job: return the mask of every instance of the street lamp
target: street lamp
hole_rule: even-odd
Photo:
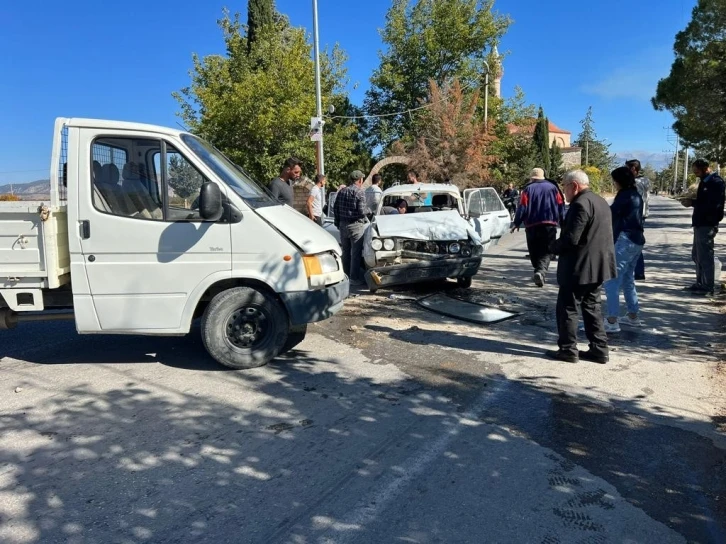
[[[485,74],[485,95],[484,116],[484,120],[485,130],[487,129],[488,111],[488,97],[489,91],[488,93],[489,83],[489,75],[490,69],[487,61],[483,60],[486,69]]]
[[[323,118],[322,107],[321,82],[319,52],[318,15],[317,0],[312,0],[313,14],[314,53],[315,77],[316,101],[316,113],[317,117],[316,122],[319,133],[317,136],[317,173],[324,175],[323,133]]]

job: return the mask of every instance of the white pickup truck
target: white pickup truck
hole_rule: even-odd
[[[290,207],[278,204],[253,179],[206,141],[182,131],[144,124],[60,117],[55,124],[50,181],[51,194],[48,202],[0,202],[0,328],[10,328],[29,320],[74,319],[79,334],[186,335],[195,318],[201,317],[202,340],[211,357],[231,368],[258,367],[303,340],[308,323],[326,319],[339,310],[348,294],[349,282],[342,270],[339,245],[330,234]]]

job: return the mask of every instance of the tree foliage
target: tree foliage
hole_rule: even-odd
[[[0,201],[20,201],[21,199],[18,195],[12,194],[0,194]]]
[[[556,141],[553,141],[550,151],[550,167],[546,174],[548,178],[557,181],[561,180],[564,173],[563,162],[563,155],[561,150]]]
[[[420,107],[427,97],[430,79],[440,86],[449,84],[456,76],[464,90],[476,89],[483,83],[482,76],[487,58],[492,62],[491,53],[510,24],[509,18],[493,12],[493,0],[394,0],[386,16],[386,23],[380,34],[387,49],[379,54],[380,64],[371,77],[371,89],[366,93],[365,106],[368,113],[390,116],[373,120],[370,132],[374,144],[386,147],[395,140],[404,137],[412,126],[413,116],[408,114],[389,115]]]
[[[263,28],[269,28],[273,26],[275,21],[275,13],[274,0],[248,0],[247,39],[247,50],[249,55],[257,39]]]
[[[674,47],[675,58],[668,76],[659,82],[652,103],[657,110],[669,110],[675,118],[674,129],[683,140],[692,147],[697,147],[706,151],[708,159],[717,161],[722,165],[726,160],[726,101],[723,90],[723,83],[726,79],[726,0],[699,0],[692,13],[692,18],[687,27],[676,35]]]
[[[578,147],[582,147],[582,166],[593,166],[601,172],[609,172],[614,165],[616,160],[614,155],[610,151],[610,145],[598,139],[594,126],[592,107],[589,107],[584,119],[580,121],[582,128],[574,143]]]
[[[489,169],[493,161],[490,150],[493,137],[488,134],[483,122],[477,114],[479,91],[466,92],[456,77],[451,84],[440,87],[434,80],[430,81],[429,101],[431,105],[422,115],[415,132],[415,144],[410,154],[411,161],[410,166],[420,173],[423,179],[439,182],[449,180],[460,188],[485,186],[489,184]]]
[[[549,123],[544,114],[543,108],[540,106],[533,136],[533,141],[536,159],[540,167],[544,169],[545,172],[548,176],[550,172],[550,156],[549,133]]]
[[[169,184],[177,196],[181,197],[185,201],[194,195],[198,195],[202,184],[202,178],[198,171],[182,157],[176,153],[169,156],[169,169],[168,178]]]
[[[258,26],[253,47],[248,50],[247,27],[241,23],[239,13],[232,16],[225,10],[219,22],[226,48],[226,55],[193,56],[193,68],[190,72],[191,84],[174,95],[181,107],[180,116],[189,129],[207,139],[258,179],[267,181],[277,175],[284,160],[291,156],[300,157],[309,173],[313,171],[315,148],[309,137],[310,118],[315,114],[314,72],[310,43],[304,29],[292,27],[285,17],[276,14],[274,25]],[[324,148],[329,180],[344,179],[349,169],[367,165],[371,154],[357,144],[355,137],[358,128],[350,121],[336,120],[326,124]],[[345,56],[339,47],[321,53],[321,82],[324,105],[332,104],[341,115],[350,115],[351,107],[343,88],[346,80]]]

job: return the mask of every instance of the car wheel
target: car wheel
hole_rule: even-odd
[[[286,344],[288,337],[288,319],[286,311],[271,294],[248,287],[237,287],[222,292],[215,296],[207,308],[202,319],[201,327],[203,343],[210,355],[222,365],[236,369],[247,369],[262,366],[278,355]]]
[[[457,278],[457,285],[462,288],[470,288],[472,284],[472,279],[474,279],[470,276],[466,276],[468,277],[461,277]]]

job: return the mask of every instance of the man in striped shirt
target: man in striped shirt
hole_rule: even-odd
[[[367,205],[365,193],[362,187],[364,175],[361,171],[355,170],[349,176],[349,184],[337,193],[334,206],[334,222],[340,233],[343,267],[344,271],[349,278],[352,286],[360,286],[364,284],[362,265],[362,255],[364,234],[369,225],[367,217]]]

